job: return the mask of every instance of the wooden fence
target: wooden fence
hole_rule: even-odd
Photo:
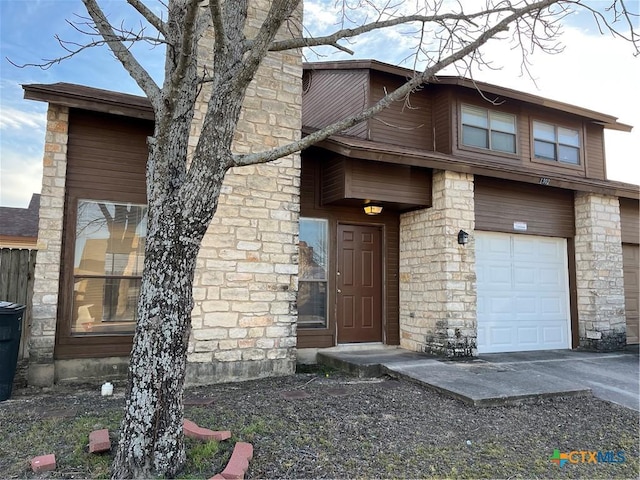
[[[23,325],[18,360],[28,358],[28,351],[27,344],[30,333],[34,274],[37,250],[2,248],[0,251],[0,301],[6,301],[26,305],[26,310],[23,320]]]

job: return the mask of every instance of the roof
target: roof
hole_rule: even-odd
[[[30,100],[37,100],[59,105],[125,116],[150,120],[154,120],[154,113],[150,102],[146,97],[120,93],[102,89],[67,83],[60,82],[53,84],[28,84],[22,85],[25,92],[24,97]]]
[[[26,208],[0,207],[0,236],[30,238],[37,238],[38,234],[39,209],[40,203],[40,194],[33,194],[28,207]]]
[[[495,85],[463,77],[453,76],[435,76],[431,84],[454,85],[481,91],[482,92],[518,100],[532,104],[580,116],[588,119],[609,129],[630,132],[633,127],[617,121],[617,117],[569,104]],[[403,77],[409,78],[416,74],[413,70],[373,60],[347,60],[343,61],[303,63],[304,70],[329,70],[352,69],[368,69]]]

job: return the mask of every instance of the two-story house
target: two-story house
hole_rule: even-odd
[[[452,77],[439,77],[382,113],[301,153],[261,166],[235,169],[227,175],[217,214],[203,242],[195,282],[187,382],[202,383],[292,373],[298,352],[347,344],[382,344],[450,356],[468,356],[489,352],[577,348],[616,349],[638,341],[638,186],[606,180],[603,129],[630,130],[610,116],[515,91]],[[153,115],[147,99],[69,84],[25,85],[26,98],[49,102],[29,375],[34,384],[124,372],[131,343],[144,248],[146,136],[153,131]],[[264,70],[249,93],[236,138],[237,151],[249,151],[282,144],[372,104],[411,75],[411,71],[369,60],[300,65],[299,59],[282,54]]]
[[[325,277],[307,277],[300,268],[298,308],[298,347],[322,347],[351,342],[378,342],[452,356],[480,353],[585,347],[608,349],[638,342],[638,186],[606,180],[603,129],[631,130],[610,116],[528,94],[456,77],[439,77],[379,115],[317,145],[303,154],[302,169],[300,240],[312,245],[313,238],[322,239]],[[373,104],[411,75],[410,71],[374,61],[349,61],[306,65],[303,81],[303,128],[314,130]],[[377,206],[378,215],[364,216],[367,205]]]

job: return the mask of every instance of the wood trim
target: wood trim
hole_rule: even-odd
[[[148,98],[84,86],[64,83],[52,84],[37,84],[23,85],[25,99],[47,102],[52,104],[98,112],[147,120],[154,120],[154,113]]]
[[[303,153],[301,185],[301,217],[324,218],[329,221],[329,252],[330,250],[328,283],[329,301],[329,324],[327,329],[297,329],[298,347],[303,348],[334,346],[336,339],[336,324],[335,320],[336,310],[335,285],[337,248],[336,243],[337,227],[338,223],[346,223],[376,226],[383,228],[383,273],[384,277],[383,312],[383,334],[385,344],[398,345],[400,340],[399,335],[399,213],[391,209],[384,209],[382,214],[375,217],[366,216],[359,205],[321,205],[320,166],[324,159],[320,150],[308,151]],[[329,336],[332,340],[331,345],[327,345]]]
[[[569,283],[570,320],[571,336],[571,346],[574,349],[579,347],[579,324],[577,296],[577,271],[575,249],[575,241],[573,237],[567,239],[567,248]]]
[[[621,232],[622,242],[632,244],[640,244],[640,203],[631,199],[619,198],[620,206]]]
[[[67,156],[67,187],[65,195],[62,254],[59,287],[58,314],[54,355],[55,359],[107,357],[128,355],[131,349],[133,334],[75,336],[71,334],[72,311],[73,307],[75,243],[78,199],[146,204],[146,162],[147,156],[146,137],[153,132],[153,123],[81,110],[71,109],[69,115],[69,138]],[[112,165],[124,165],[121,169],[112,170]],[[102,175],[105,168],[110,169],[108,175]]]
[[[356,139],[340,136],[334,136],[317,143],[317,147],[352,158],[359,158],[368,160],[438,169],[510,180],[539,185],[543,179],[548,180],[547,186],[579,191],[636,199],[640,199],[640,186],[621,182],[573,177],[557,172],[521,172],[514,170],[512,166],[491,162],[482,162],[478,160],[472,160],[436,152],[428,152],[375,142],[363,141]]]
[[[556,171],[564,171],[571,175],[575,175],[586,176],[587,140],[584,122],[577,120],[561,119],[537,112],[529,116],[530,157],[529,162],[540,168],[547,169],[551,172]],[[557,129],[558,127],[578,131],[580,143],[579,157],[580,165],[574,165],[561,162],[558,160],[547,160],[535,157],[535,149],[534,122],[542,123],[553,126]]]

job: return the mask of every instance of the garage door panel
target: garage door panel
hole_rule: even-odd
[[[513,342],[513,338],[512,334],[514,329],[505,327],[494,327],[489,329],[488,333],[489,341],[492,345],[501,346],[510,346]]]
[[[478,276],[477,290],[478,294],[478,351],[482,353],[570,348],[568,271],[566,241],[562,239],[501,233],[476,232],[476,261]]]
[[[535,347],[539,342],[538,329],[534,327],[522,327],[517,329],[517,343],[524,349],[531,347],[535,349]]]
[[[516,296],[515,299],[514,310],[519,316],[515,318],[521,317],[527,314],[531,314],[534,315],[538,313],[538,304],[537,299],[533,296]]]
[[[548,317],[557,318],[561,317],[566,314],[566,310],[565,306],[566,300],[563,296],[557,295],[552,296],[545,296],[538,299],[540,307],[539,313],[544,317]],[[544,318],[541,320],[549,320]]]
[[[548,327],[542,327],[543,340],[545,344],[557,344],[559,348],[565,348],[561,346],[563,343],[563,329],[557,326],[550,326]]]

